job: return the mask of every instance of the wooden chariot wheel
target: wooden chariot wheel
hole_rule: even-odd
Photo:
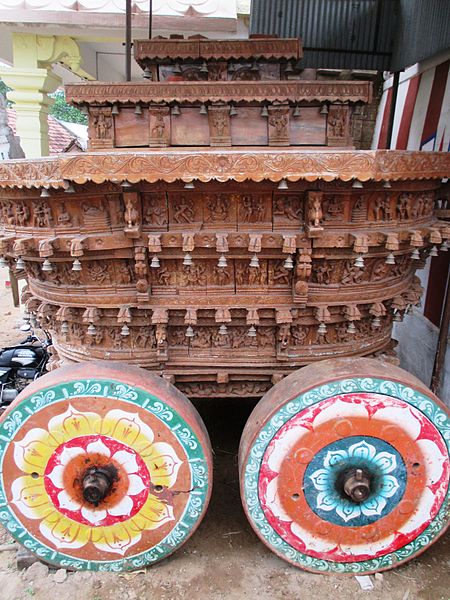
[[[279,556],[296,566],[315,572],[364,574],[389,569],[418,555],[434,542],[448,528],[450,517],[449,473],[450,417],[448,409],[417,379],[401,369],[375,360],[358,358],[329,360],[305,367],[282,380],[266,394],[251,414],[243,433],[240,450],[240,480],[243,505],[252,527],[264,543]]]
[[[0,420],[0,519],[11,534],[22,544],[48,563],[71,569],[116,571],[136,569],[159,561],[178,549],[197,528],[205,513],[210,497],[212,481],[212,455],[208,435],[198,414],[186,397],[166,381],[139,368],[121,364],[110,365],[105,362],[91,362],[61,368],[35,381],[19,395]]]

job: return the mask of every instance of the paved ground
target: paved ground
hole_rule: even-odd
[[[238,488],[237,455],[240,434],[253,404],[241,401],[221,402],[200,402],[196,404],[210,432],[215,454],[215,479],[213,497],[206,517],[199,529],[187,544],[169,559],[144,571],[120,575],[88,573],[57,573],[38,563],[25,571],[17,571],[14,552],[6,551],[0,552],[0,600],[47,600],[53,597],[62,600],[120,600],[274,600],[333,599],[365,597],[371,600],[450,600],[450,535],[445,536],[420,557],[406,565],[372,578],[374,589],[369,592],[363,592],[355,578],[314,575],[295,569],[274,555],[257,539],[246,520],[241,507]],[[20,312],[12,309],[9,295],[5,291],[3,269],[0,273],[0,346],[23,337],[14,327]],[[0,528],[0,545],[13,540]]]

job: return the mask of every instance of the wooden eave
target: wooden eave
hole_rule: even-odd
[[[135,60],[142,66],[152,62],[187,60],[224,60],[235,59],[252,60],[256,59],[277,60],[281,59],[292,60],[298,60],[303,56],[301,41],[296,38],[279,39],[275,38],[257,38],[255,39],[231,40],[189,39],[167,39],[135,40],[133,44]]]
[[[127,103],[202,102],[268,102],[307,101],[314,102],[357,102],[370,103],[372,96],[372,83],[365,81],[250,81],[237,81],[217,82],[204,81],[190,82],[179,82],[95,83],[86,83],[66,86],[66,100],[74,104],[96,104]]]
[[[258,182],[265,180],[277,182],[283,179],[293,182],[300,180],[314,181],[319,179],[324,181],[341,180],[409,181],[425,179],[439,179],[450,176],[450,152],[415,152],[388,150],[362,151],[333,149],[263,148],[171,148],[140,150],[129,149],[106,152],[99,151],[72,155],[63,154],[55,157],[31,160],[27,159],[0,161],[0,188],[64,188],[70,182],[81,184],[91,181],[96,183],[128,181],[134,183],[141,181],[153,183],[161,181],[171,183],[180,180],[185,182],[196,180],[203,182],[214,180],[221,182],[232,180],[240,182],[247,180]]]

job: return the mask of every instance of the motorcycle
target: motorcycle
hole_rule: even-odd
[[[44,331],[45,339],[40,339],[31,329],[29,325],[21,326],[21,331],[28,331],[29,334],[25,340],[14,346],[6,347],[0,350],[0,410],[9,405],[26,386],[46,372],[46,366],[50,358],[50,355],[47,349],[53,343],[48,332]]]

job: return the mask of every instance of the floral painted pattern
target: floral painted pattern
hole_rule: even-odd
[[[39,532],[58,549],[79,549],[91,542],[99,551],[123,556],[129,549],[140,541],[143,532],[159,528],[175,519],[171,502],[167,500],[167,494],[175,484],[182,461],[172,446],[165,442],[155,442],[154,432],[137,414],[118,409],[110,410],[103,417],[93,412],[79,411],[70,405],[63,413],[52,417],[45,428],[30,429],[21,441],[14,441],[14,461],[23,474],[12,482],[12,503],[23,516],[39,521]],[[96,507],[84,501],[76,486],[72,475],[81,464],[89,464],[89,460],[93,464],[113,464],[121,474],[120,481],[109,498]]]
[[[399,502],[397,492],[404,490],[406,473],[402,459],[394,449],[385,442],[371,438],[372,444],[364,439],[355,443],[350,443],[356,438],[347,438],[329,446],[319,453],[305,475],[312,483],[305,495],[312,509],[324,518],[337,524],[364,525],[374,521],[392,510],[394,503],[388,501],[395,496],[395,503]],[[364,502],[358,503],[346,498],[340,493],[336,484],[337,477],[342,470],[351,468],[364,468],[373,475],[372,493]],[[321,468],[315,469],[318,462],[322,464]],[[383,450],[378,450],[382,444]],[[387,446],[390,450],[383,449]]]

